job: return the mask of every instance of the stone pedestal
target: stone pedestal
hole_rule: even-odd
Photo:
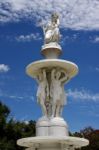
[[[53,118],[50,120],[49,133],[50,136],[57,136],[55,137],[60,136],[68,136],[68,128],[67,123],[63,120],[65,119],[58,117],[54,117],[56,118]]]
[[[56,117],[54,118],[49,119],[45,118],[42,118],[37,121],[36,126],[36,136],[68,136],[68,126],[64,119],[60,117]]]
[[[46,118],[43,117],[37,121],[36,126],[36,136],[48,136],[49,134],[49,120],[45,117]]]
[[[42,47],[41,54],[45,56],[47,59],[58,58],[58,57],[62,52],[61,46],[57,43],[53,42],[51,42],[51,43],[43,45]]]

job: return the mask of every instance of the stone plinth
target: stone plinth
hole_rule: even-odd
[[[47,118],[42,118],[37,121],[36,126],[36,136],[57,136],[55,137],[60,136],[68,136],[68,126],[66,122],[63,118],[59,117],[56,117],[52,118],[49,119]]]
[[[65,120],[64,119],[59,117],[54,117],[56,118],[52,118],[50,121],[49,130],[49,134],[50,136],[54,136],[58,137],[59,136],[68,136],[69,135],[68,132],[68,126]]]
[[[46,44],[42,46],[41,54],[43,55],[48,59],[58,58],[62,52],[62,50],[59,44],[58,44],[54,42],[49,43],[51,44]]]
[[[43,117],[37,121],[36,126],[36,136],[48,136],[49,134],[49,119],[44,117]]]

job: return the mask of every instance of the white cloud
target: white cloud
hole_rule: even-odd
[[[21,121],[25,123],[25,124],[29,124],[30,123],[26,120],[30,117],[27,115],[25,115],[25,116],[21,118]]]
[[[10,70],[9,66],[4,64],[0,64],[0,73],[5,73],[9,71]]]
[[[16,100],[14,101],[20,102],[24,100],[26,101],[30,101],[34,102],[35,100],[34,96],[32,95],[28,96],[28,93],[27,95],[23,93],[19,94],[20,93],[14,93],[13,95],[8,91],[4,90],[6,91],[4,91],[0,89],[0,97],[6,98],[12,100]],[[21,96],[20,97],[20,95],[21,95]]]
[[[96,67],[95,69],[98,73],[99,71],[99,67]]]
[[[67,43],[68,42],[73,42],[77,40],[78,38],[78,34],[74,34],[69,36],[67,35],[65,36],[61,35],[61,42],[59,42],[63,45]]]
[[[29,123],[29,121],[24,121],[24,122],[27,126]],[[27,118],[28,118],[28,117],[27,116]]]
[[[41,40],[43,38],[41,38],[39,33],[35,33],[35,34],[32,33],[28,35],[21,35],[15,38],[18,42],[29,42],[33,40]]]
[[[3,91],[1,96],[4,97],[8,98],[12,100],[17,100],[15,101],[19,102],[23,100],[27,101],[31,101],[34,102],[34,96],[27,96],[22,94],[22,96],[18,96],[20,95],[18,94],[11,95],[10,93],[5,93]]]
[[[93,36],[89,36],[89,41],[93,43],[99,43],[99,35],[95,35]]]
[[[80,90],[76,89],[74,90],[69,89],[68,92],[68,96],[73,98],[74,99],[81,100],[85,100],[86,102],[86,100],[90,101],[99,102],[99,93],[95,93],[95,94],[89,91],[87,91],[83,89],[84,90]]]
[[[99,109],[97,108],[98,109],[94,108],[95,109],[90,108],[90,110],[86,113],[90,116],[95,117],[99,117],[99,112],[97,110]]]
[[[99,36],[97,36],[93,39],[93,43],[99,43]]]
[[[99,111],[98,107],[99,107],[97,104],[98,103],[91,103],[89,108],[89,104],[83,103],[83,104],[79,106],[80,110],[80,113],[84,115],[87,114],[87,116],[95,117],[99,117]]]
[[[36,0],[4,0],[0,0],[0,22],[4,23],[10,21],[18,21],[22,19],[22,18],[29,19],[33,20],[36,19],[36,24],[40,23],[39,22],[39,20],[43,20],[43,22],[46,22],[46,19],[48,19],[51,13],[55,11],[59,13],[60,14],[61,22],[61,26],[64,28],[68,28],[77,30],[81,29],[86,30],[91,30],[96,29],[94,30],[99,30],[99,0],[58,0],[42,0],[41,2]]]
[[[24,99],[26,97],[15,95],[5,95],[11,99],[17,99],[19,101]]]

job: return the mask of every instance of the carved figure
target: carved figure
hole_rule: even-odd
[[[69,77],[67,73],[65,72],[67,71],[61,70],[60,71],[63,76],[61,79],[61,83],[62,91],[63,92],[61,100],[62,102],[60,106],[60,113],[59,111],[61,117],[62,114],[63,106],[67,104],[67,96],[64,88],[64,84],[69,80]]]
[[[42,111],[43,115],[43,116],[47,116],[46,101],[46,99],[49,95],[49,88],[46,76],[46,72],[44,68],[40,73],[39,71],[38,78],[37,79],[39,84],[37,92],[37,101],[41,106]]]
[[[52,69],[51,74],[51,81],[50,92],[50,96],[52,100],[52,117],[60,117],[61,115],[63,106],[66,104],[66,96],[64,88],[64,83],[67,79],[67,75],[65,74],[62,78],[61,76],[62,72],[58,70],[58,72],[56,69]]]
[[[51,18],[51,22],[49,23],[45,26],[43,26],[43,30],[45,39],[45,44],[47,44],[51,42],[57,42],[58,43],[60,38],[59,25],[59,18],[58,14],[54,13],[55,14],[52,14]]]

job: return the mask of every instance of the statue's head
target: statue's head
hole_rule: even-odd
[[[53,13],[51,16],[51,18],[52,22],[56,22],[59,17],[60,16],[56,13]]]

